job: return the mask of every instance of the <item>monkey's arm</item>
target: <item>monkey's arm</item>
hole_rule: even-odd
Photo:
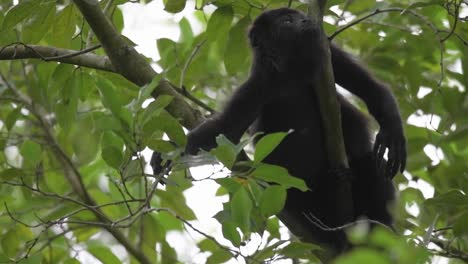
[[[238,143],[243,134],[259,114],[263,106],[266,102],[265,90],[268,85],[262,80],[253,74],[253,77],[250,78],[236,90],[222,112],[214,117],[207,120],[192,130],[188,135],[188,140],[186,148],[186,153],[191,154],[196,154],[200,148],[208,151],[216,146],[216,136],[223,134],[234,143]]]
[[[338,84],[364,100],[370,112],[375,118],[381,127],[375,141],[374,150],[378,162],[381,163],[386,149],[389,148],[386,172],[389,177],[393,177],[399,169],[403,173],[406,163],[406,142],[403,130],[402,121],[399,112],[397,103],[389,88],[383,83],[374,78],[367,70],[348,54],[336,46],[332,44],[331,49],[332,61],[335,79]]]

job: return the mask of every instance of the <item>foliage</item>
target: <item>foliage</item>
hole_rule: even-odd
[[[221,135],[217,140],[219,147],[193,161],[180,156],[187,137],[179,121],[169,109],[173,96],[158,96],[152,103],[147,101],[163,78],[198,100],[188,100],[196,108],[202,101],[206,108],[219,108],[227,91],[239,85],[246,77],[251,58],[246,35],[249,23],[264,9],[289,5],[287,0],[207,1],[164,0],[164,11],[175,14],[185,9],[192,9],[198,21],[182,18],[178,23],[181,35],[178,41],[161,37],[156,42],[161,59],[157,63],[164,71],[142,88],[110,69],[103,72],[85,61],[73,66],[59,56],[29,55],[43,60],[21,57],[22,48],[34,50],[33,45],[80,51],[100,43],[75,4],[80,1],[24,0],[15,5],[10,1],[0,1],[0,85],[0,235],[0,262],[43,263],[75,263],[87,252],[102,263],[143,262],[142,254],[153,263],[173,263],[181,261],[181,255],[168,240],[168,232],[189,230],[203,237],[196,244],[200,252],[207,252],[207,263],[220,263],[233,259],[257,262],[295,258],[316,262],[318,247],[281,234],[279,220],[273,216],[282,210],[288,188],[307,189],[303,181],[293,177],[283,168],[261,162],[284,137],[284,133],[268,135],[260,140],[247,169],[233,173],[228,177],[211,177],[195,180],[215,182],[220,187],[217,194],[229,197],[214,217],[221,225],[221,233],[214,236],[199,228],[193,222],[197,217],[185,199],[184,192],[192,187],[194,179],[186,169],[187,165],[199,165],[215,159],[228,169],[237,166],[236,157],[251,138],[236,146]],[[468,122],[466,115],[468,108],[468,49],[467,2],[462,0],[366,1],[329,0],[325,28],[330,35],[348,24],[333,40],[357,55],[381,79],[388,83],[397,97],[404,118],[409,152],[407,171],[394,179],[400,191],[400,197],[394,208],[398,236],[381,227],[368,234],[365,226],[357,225],[348,233],[353,242],[361,246],[336,259],[334,263],[429,263],[437,256],[449,257],[452,264],[468,260]],[[174,168],[167,178],[149,173],[143,152],[147,148],[163,153],[164,158],[174,159]],[[123,13],[117,6],[131,1],[102,0],[96,8],[103,9],[119,33],[123,28]],[[263,242],[253,250],[248,241],[259,235]],[[193,23],[200,23],[204,30],[199,34],[193,34]],[[92,50],[96,60],[107,54],[103,49]],[[291,0],[293,8],[305,10],[306,4]],[[6,57],[7,49],[14,49],[14,56]],[[355,19],[367,15],[367,19],[350,24]]]

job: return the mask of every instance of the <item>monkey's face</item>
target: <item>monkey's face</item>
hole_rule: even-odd
[[[265,12],[260,15],[254,22],[249,33],[249,38],[253,48],[265,52],[270,52],[274,54],[292,52],[298,48],[307,46],[307,40],[313,38],[314,38],[317,28],[305,14],[292,9],[285,8],[281,8]]]

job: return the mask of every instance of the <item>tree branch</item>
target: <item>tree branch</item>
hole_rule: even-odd
[[[48,47],[36,45],[28,45],[21,43],[14,43],[0,49],[0,60],[34,59],[40,59],[44,61],[53,61],[81,66],[89,68],[113,72],[115,71],[108,57],[96,55],[90,52],[98,47],[95,47],[81,51],[72,50],[53,47]]]
[[[326,1],[322,0],[310,0],[309,5],[309,16],[320,30],[320,35],[317,41],[318,49],[313,51],[317,56],[322,67],[317,71],[312,73],[314,92],[318,99],[319,106],[326,143],[328,161],[330,169],[346,169],[349,167],[345,150],[342,130],[341,115],[339,103],[338,103],[331,59],[330,47],[328,39],[323,29],[323,15]],[[332,209],[336,211],[337,221],[343,225],[352,221],[354,212],[351,188],[351,181],[348,179],[338,181],[333,191],[336,199]],[[292,232],[308,242],[316,243],[314,234],[310,233],[312,223],[307,224],[302,220],[283,214],[279,218],[286,223]],[[325,263],[335,256],[338,252],[326,245],[322,245],[327,249],[318,256]]]

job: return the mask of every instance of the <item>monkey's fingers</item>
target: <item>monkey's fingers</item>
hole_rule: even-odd
[[[380,167],[382,161],[383,153],[381,157],[380,155],[381,151],[382,148],[385,152],[384,141],[382,134],[379,132],[376,137],[376,138],[374,146],[373,155],[375,158],[375,160],[377,168],[381,168]]]
[[[397,147],[395,143],[396,142],[392,142],[389,147],[388,158],[387,166],[386,170],[386,174],[387,178],[392,179],[398,170],[399,166],[398,153]]]
[[[378,150],[377,156],[376,158],[378,162],[378,167],[381,168],[383,166],[384,162],[384,155],[386,150],[388,146],[386,140],[383,140],[383,141]]]

